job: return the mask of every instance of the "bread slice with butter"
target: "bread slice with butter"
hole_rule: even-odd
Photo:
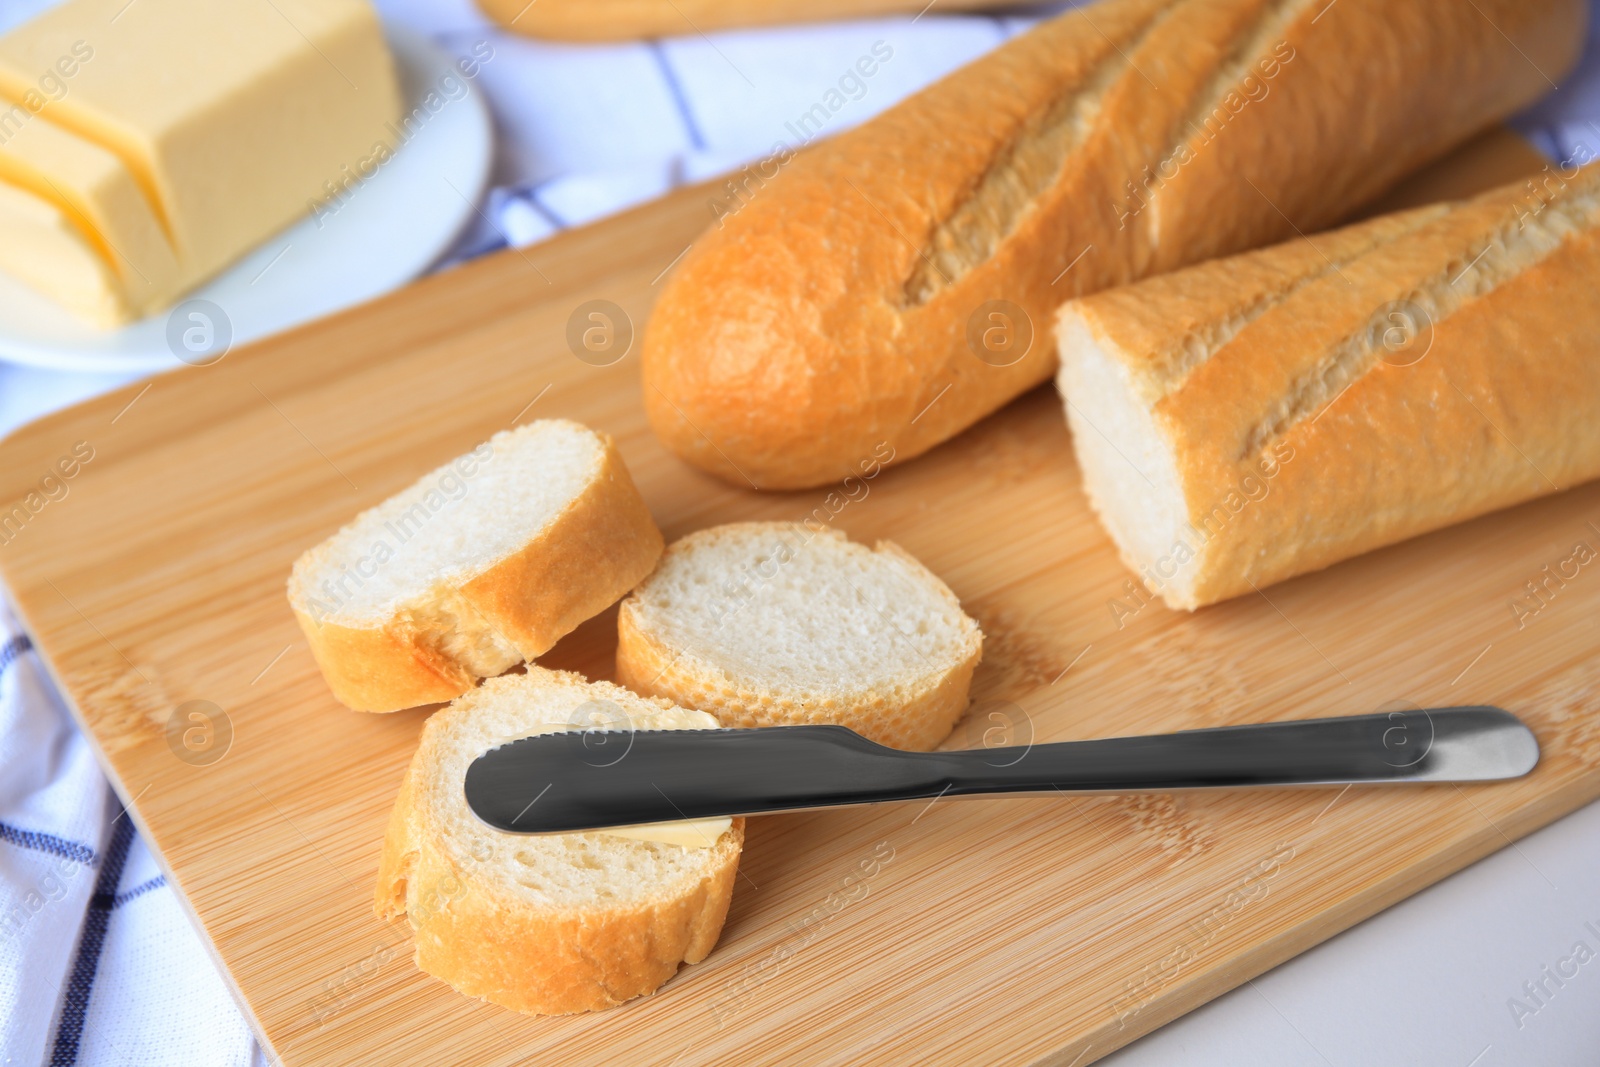
[[[514,835],[491,829],[467,808],[462,783],[473,759],[502,744],[543,731],[601,726],[637,729],[703,729],[717,726],[712,717],[571,674],[530,667],[527,673],[492,679],[429,718],[397,799],[382,851],[375,907],[381,918],[407,917],[414,931],[417,966],[465,994],[524,1013],[562,1014],[606,1008],[656,990],[684,963],[700,962],[716,944],[728,909],[744,837],[744,819],[707,820],[619,831],[550,835]]]
[[[542,420],[501,433],[366,512],[297,560],[288,582],[288,599],[325,677],[338,700],[357,710],[382,712],[453,699],[484,678],[542,654],[578,624],[607,608],[649,572],[662,552],[662,537],[610,438],[569,420]]]
[[[619,613],[618,681],[632,690],[710,712],[727,727],[836,723],[890,747],[925,751],[937,745],[966,711],[971,677],[981,657],[982,635],[946,584],[897,545],[880,541],[874,549],[850,542],[843,533],[802,523],[758,522],[723,525],[692,534],[670,545],[655,572],[624,601]]]

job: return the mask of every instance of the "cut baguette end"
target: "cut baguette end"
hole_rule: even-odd
[[[568,420],[543,420],[501,433],[366,512],[297,560],[287,586],[291,607],[336,698],[355,710],[385,712],[453,699],[477,682],[544,653],[580,623],[607,608],[649,572],[663,550],[663,539],[610,437]]]
[[[870,548],[849,541],[842,533],[798,523],[734,523],[694,533],[669,546],[658,569],[627,598],[619,610],[617,676],[628,688],[711,713],[726,726],[742,727],[829,723],[843,725],[878,743],[906,750],[932,750],[966,711],[971,678],[981,656],[983,636],[946,585],[909,554],[887,541]]]
[[[471,814],[460,787],[468,765],[485,751],[554,723],[566,725],[585,702],[606,701],[621,708],[636,729],[704,728],[716,724],[708,715],[638,696],[614,685],[532,666],[527,674],[494,678],[431,717],[401,787],[384,842],[374,903],[376,914],[389,920],[405,916],[415,932],[415,960],[419,968],[469,996],[528,1014],[555,1015],[602,1009],[657,990],[684,963],[697,963],[711,953],[726,917],[744,837],[744,819],[738,819],[708,847],[696,848],[621,838],[602,833],[525,836],[494,831]]]
[[[1316,247],[1298,241],[1212,261],[1070,302],[1059,311],[1060,386],[1089,499],[1127,562],[1170,606],[1191,609],[1221,601],[1596,476],[1597,439],[1585,400],[1597,380],[1574,297],[1549,295],[1581,287],[1600,244],[1600,163],[1561,176],[1557,193],[1531,214],[1517,181],[1470,199],[1378,218],[1319,235]]]
[[[1204,544],[1196,545],[1188,533],[1188,505],[1179,474],[1175,448],[1132,373],[1129,360],[1073,302],[1059,312],[1057,328],[1061,365],[1056,380],[1073,438],[1073,447],[1088,500],[1116,546],[1125,565],[1170,608],[1193,611],[1202,604],[1196,582],[1204,571]]]

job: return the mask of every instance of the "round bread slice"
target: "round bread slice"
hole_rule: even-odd
[[[383,712],[453,699],[485,678],[543,654],[577,625],[608,607],[648,573],[662,552],[663,539],[611,439],[571,420],[541,420],[501,433],[366,512],[296,561],[288,583],[288,599],[335,698],[357,710]]]
[[[530,1014],[563,1014],[606,1008],[658,989],[684,963],[700,962],[714,947],[726,916],[744,838],[744,819],[735,819],[700,848],[620,837],[603,832],[515,836],[482,823],[467,806],[462,785],[471,761],[495,747],[542,731],[590,724],[589,711],[597,705],[622,714],[634,729],[703,729],[717,725],[709,715],[638,696],[608,683],[587,681],[579,675],[530,667],[527,673],[491,679],[429,718],[394,808],[382,851],[375,904],[381,918],[407,916],[414,931],[416,966],[470,996]]]
[[[843,725],[879,743],[902,749],[929,750],[940,742],[966,710],[971,676],[981,657],[982,635],[946,584],[892,542],[879,542],[874,549],[850,542],[843,533],[800,523],[737,523],[693,533],[669,546],[656,570],[623,603],[619,613],[618,681],[632,690],[712,713],[727,727],[831,723]]]

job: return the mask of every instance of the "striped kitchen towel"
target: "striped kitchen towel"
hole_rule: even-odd
[[[139,1064],[247,1065],[254,1053],[251,1035],[174,894],[102,775],[86,740],[73,723],[29,642],[8,610],[0,606],[0,902],[0,1065]]]

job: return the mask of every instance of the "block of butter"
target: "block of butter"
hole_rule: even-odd
[[[127,318],[127,305],[121,280],[109,261],[85,240],[83,231],[61,206],[0,181],[0,270],[23,280],[89,322],[109,325]]]
[[[0,39],[0,189],[0,247],[0,265],[86,317],[109,327],[160,309],[305,213],[347,169],[387,151],[401,104],[395,74],[377,17],[365,0],[136,0],[68,0]]]
[[[114,153],[43,121],[28,121],[0,144],[0,190],[7,194],[0,202],[11,208],[0,215],[0,268],[29,280],[71,310],[95,322],[115,323],[138,309],[157,306],[178,292],[183,274],[157,214],[130,171]],[[51,217],[50,236],[25,235],[28,219]]]

